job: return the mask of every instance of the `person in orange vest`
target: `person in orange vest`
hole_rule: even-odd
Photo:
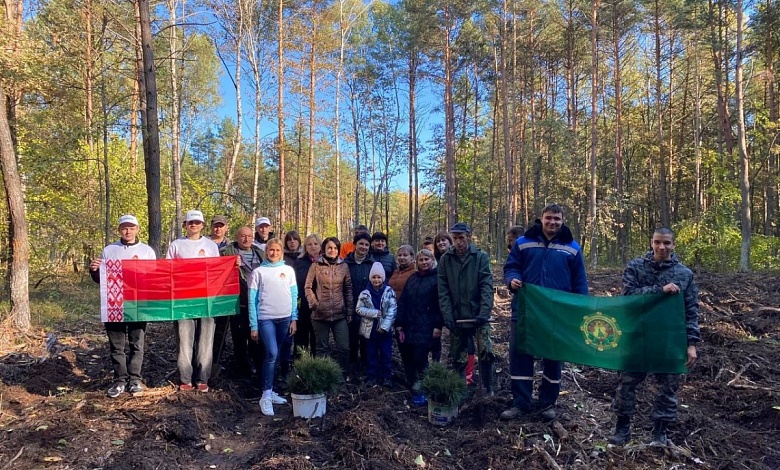
[[[348,255],[354,251],[355,246],[353,240],[347,240],[342,246],[339,255],[340,258],[345,259]],[[353,238],[359,234],[364,233],[369,235],[369,231],[367,226],[361,224],[355,227],[353,231]]]

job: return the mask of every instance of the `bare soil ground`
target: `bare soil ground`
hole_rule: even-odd
[[[329,397],[326,418],[309,421],[292,417],[290,406],[277,406],[274,418],[261,415],[258,405],[259,391],[249,383],[222,375],[207,394],[177,392],[175,386],[176,356],[171,324],[149,325],[144,370],[147,391],[137,398],[127,394],[112,400],[103,395],[112,380],[102,324],[92,320],[63,325],[49,337],[49,353],[40,355],[29,352],[6,354],[0,361],[0,468],[57,468],[154,469],[207,468],[329,469],[342,468],[381,469],[541,469],[550,468],[591,469],[690,468],[717,469],[780,469],[780,277],[766,274],[697,275],[701,293],[701,323],[704,342],[699,347],[699,360],[680,389],[680,419],[669,429],[673,446],[663,448],[641,444],[649,434],[654,382],[649,379],[641,389],[638,414],[633,427],[635,441],[620,449],[606,444],[615,419],[608,409],[618,376],[615,372],[567,364],[564,371],[563,395],[559,401],[559,418],[552,424],[535,420],[500,422],[498,414],[510,404],[507,354],[509,297],[501,288],[496,295],[495,347],[499,357],[498,396],[490,398],[474,393],[451,425],[441,428],[427,423],[427,409],[413,407],[403,383],[400,362],[394,364],[397,383],[385,388],[346,384],[337,395]],[[599,295],[619,293],[619,272],[591,273],[591,293]]]

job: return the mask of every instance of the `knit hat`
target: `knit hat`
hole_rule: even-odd
[[[379,275],[382,277],[383,281],[386,279],[386,274],[383,265],[379,262],[374,262],[371,268],[369,275],[369,279],[375,275]]]

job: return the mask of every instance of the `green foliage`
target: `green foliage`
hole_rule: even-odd
[[[66,325],[70,327],[80,321],[88,321],[94,318],[99,318],[99,294],[97,284],[93,283],[91,279],[82,275],[66,274],[53,275],[34,270],[30,275],[31,286],[30,291],[30,308],[32,327],[47,330],[56,330]],[[5,318],[10,306],[6,296],[0,302],[0,318]],[[5,290],[7,281],[3,279],[0,283],[0,289]]]
[[[298,348],[300,357],[293,362],[293,370],[290,374],[288,381],[289,388],[292,393],[301,394],[317,394],[322,393],[335,392],[342,380],[342,372],[340,367],[331,357],[314,357],[306,350],[302,348]]]
[[[422,389],[430,401],[447,405],[458,405],[463,402],[467,395],[467,387],[464,378],[459,374],[454,371],[447,369],[445,365],[441,363],[432,363],[428,368],[422,382]]]

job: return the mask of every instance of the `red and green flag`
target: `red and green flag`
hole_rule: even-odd
[[[610,369],[633,372],[686,373],[687,342],[684,307],[682,294],[670,295],[658,294],[605,297],[579,295],[525,283],[515,296],[513,308],[517,309],[518,320],[516,324],[514,347],[516,351],[550,359]]]
[[[101,283],[101,320],[107,322],[166,321],[230,315],[237,314],[240,288],[235,256],[205,258],[144,260],[103,260],[100,267]]]

